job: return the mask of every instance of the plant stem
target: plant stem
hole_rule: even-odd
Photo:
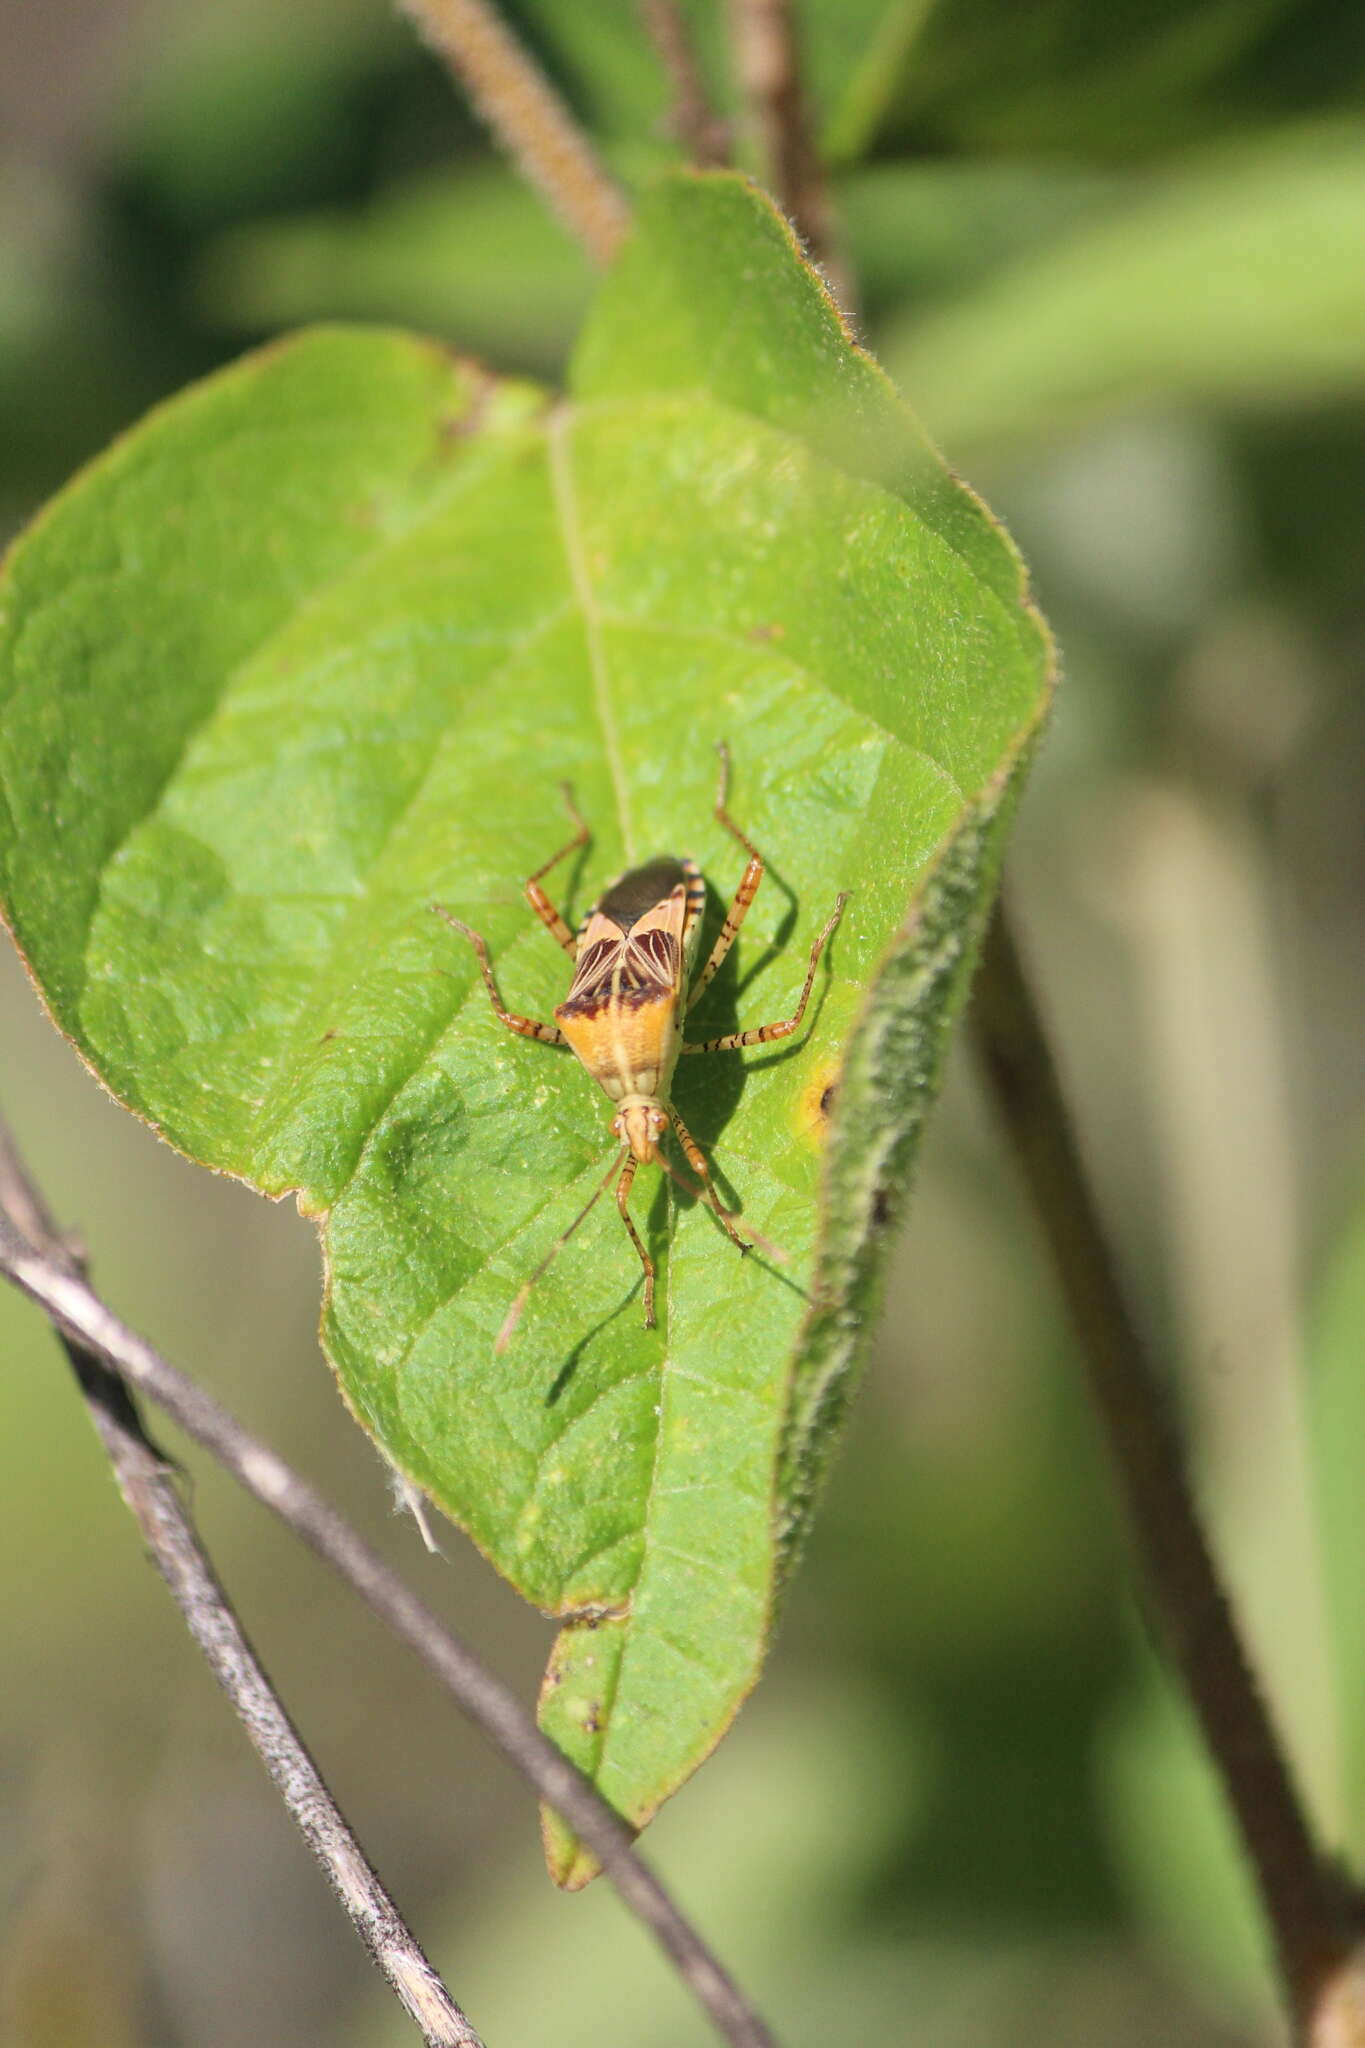
[[[146,1432],[126,1386],[89,1347],[63,1332],[63,1345],[122,1493],[160,1573],[302,1835],[318,1861],[365,1946],[431,2048],[482,2048],[479,2037],[426,1958],[362,1851],[257,1659],[207,1558],[176,1485],[174,1470]],[[83,1284],[75,1258],[60,1238],[0,1126],[0,1248],[24,1242],[32,1255]]]
[[[1318,1850],[1200,1523],[1168,1404],[1123,1291],[1085,1169],[1042,1022],[1002,903],[987,936],[974,996],[973,1019],[978,1049],[996,1106],[1038,1212],[1077,1337],[1159,1627],[1191,1702],[1238,1827],[1272,1932],[1289,2003],[1305,2036],[1329,1979],[1349,1953],[1344,1894]]]
[[[527,178],[601,265],[612,259],[628,221],[628,203],[557,91],[487,0],[398,0],[399,6],[462,82],[475,109]]]
[[[640,13],[670,90],[669,130],[686,151],[694,168],[716,168],[728,162],[728,138],[725,125],[709,105],[687,20],[679,0],[640,0]]]
[[[582,1773],[536,1728],[516,1698],[402,1581],[327,1502],[276,1454],[114,1316],[64,1254],[53,1251],[56,1235],[34,1242],[26,1229],[40,1205],[0,1125],[0,1271],[43,1307],[70,1343],[95,1355],[156,1404],[328,1563],[420,1658],[457,1704],[597,1856],[628,1907],[649,1927],[681,1976],[732,2048],[773,2048],[773,2038],[746,1998],[646,1864],[633,1851],[633,1832]]]
[[[817,262],[828,261],[830,237],[829,204],[822,169],[807,123],[801,80],[793,0],[729,0],[738,81],[747,103],[775,194]]]

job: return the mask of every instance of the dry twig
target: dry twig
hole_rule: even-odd
[[[593,1851],[629,1908],[647,1925],[731,2048],[773,2048],[772,2037],[739,1988],[634,1849],[632,1832],[589,1781],[534,1725],[516,1698],[401,1580],[327,1502],[270,1449],[245,1431],[229,1413],[116,1318],[65,1256],[32,1240],[24,1226],[38,1206],[12,1147],[5,1143],[0,1157],[0,1270],[44,1308],[69,1342],[112,1367],[121,1379],[153,1401],[343,1577],[426,1665],[458,1705]]]
[[[686,151],[692,164],[699,169],[720,167],[729,161],[729,140],[726,124],[709,105],[688,24],[679,0],[640,0],[641,14],[670,90],[668,129]]]
[[[768,170],[773,191],[817,262],[827,263],[830,255],[830,221],[828,197],[821,164],[809,130],[801,82],[793,0],[729,0],[737,74]]]
[[[362,1851],[255,1656],[197,1537],[168,1462],[147,1434],[126,1386],[89,1347],[63,1331],[64,1347],[126,1503],[137,1521],[155,1564],[301,1832],[364,1943],[431,2048],[481,2048],[480,2039],[431,1966]],[[24,1172],[6,1130],[0,1125],[0,1264],[16,1251],[85,1287],[77,1265]]]
[[[1044,1029],[1002,904],[987,937],[974,996],[973,1019],[978,1048],[997,1109],[1040,1218],[1073,1324],[1162,1637],[1182,1678],[1253,1867],[1291,2008],[1307,2040],[1329,1982],[1336,1980],[1350,1953],[1349,1901],[1318,1850],[1201,1527],[1168,1405],[1127,1302],[1087,1176]]]

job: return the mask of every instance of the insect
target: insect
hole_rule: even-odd
[[[760,1239],[741,1236],[736,1219],[717,1199],[706,1159],[669,1098],[679,1056],[730,1051],[787,1038],[801,1027],[822,951],[841,917],[848,893],[844,891],[810,951],[806,977],[795,1012],[786,1019],[698,1043],[683,1039],[684,1019],[713,979],[733,945],[763,878],[765,861],[726,811],[730,755],[722,742],[715,818],[748,854],[746,867],[709,958],[695,977],[706,883],[695,860],[662,855],[624,873],[590,908],[575,935],[541,886],[545,875],[592,837],[566,783],[563,794],[577,830],[523,885],[531,909],[575,962],[572,983],[551,1024],[511,1012],[502,1003],[485,941],[480,934],[440,903],[430,907],[472,944],[494,1012],[509,1031],[546,1043],[568,1046],[617,1107],[609,1128],[621,1147],[591,1197],[523,1285],[503,1324],[494,1348],[504,1350],[532,1288],[615,1177],[615,1204],[644,1270],[644,1327],[654,1328],[655,1267],[629,1213],[628,1198],[638,1166],[655,1162],[690,1193],[699,1193],[742,1254]],[[699,1186],[691,1187],[661,1149],[670,1124]]]

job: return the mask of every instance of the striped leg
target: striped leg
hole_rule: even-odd
[[[655,1267],[641,1240],[628,1211],[628,1198],[635,1174],[637,1162],[633,1154],[628,1154],[616,1190],[616,1203],[620,1216],[640,1258],[644,1275],[644,1327],[653,1329],[656,1324],[654,1307]]]
[[[567,1042],[557,1026],[507,1011],[503,1005],[493,975],[485,941],[480,935],[441,904],[433,903],[429,908],[469,940],[475,950],[481,973],[495,1013],[501,1022],[511,1031],[549,1044],[563,1044]]]
[[[572,787],[567,781],[561,786],[567,808],[577,827],[575,835],[525,881],[524,891],[530,906],[560,945],[573,957],[576,953],[577,941],[563,917],[540,886],[541,879],[554,867],[576,849],[588,843],[591,836],[589,828],[576,807]]]
[[[691,985],[686,1007],[689,1011],[708,987],[732,946],[760,884],[765,870],[764,860],[754,845],[729,816],[726,806],[730,763],[728,746],[720,741],[717,748],[721,763],[714,816],[749,854],[748,863],[711,954],[700,974]]]
[[[800,1027],[812,989],[818,963],[826,943],[839,922],[847,899],[847,892],[840,892],[833,913],[811,948],[808,971],[796,1010],[790,1018],[704,1042],[682,1044],[681,1051],[688,1054],[728,1051],[775,1041],[792,1036]]]
[[[668,1103],[667,1111],[690,1167],[699,1180],[707,1203],[724,1227],[727,1233],[743,1254],[753,1248],[752,1243],[739,1234],[733,1217],[720,1203],[715,1193],[710,1171],[702,1151],[690,1134],[673,1105]]]

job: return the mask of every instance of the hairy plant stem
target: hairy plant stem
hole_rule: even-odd
[[[612,258],[629,219],[628,203],[558,92],[487,0],[398,0],[398,5],[459,78],[477,112],[522,171],[600,265]]]
[[[1350,1948],[1346,1894],[1318,1849],[1200,1523],[1169,1405],[1125,1296],[1087,1175],[1054,1061],[1004,905],[999,906],[986,940],[971,1010],[976,1042],[997,1111],[1034,1203],[1070,1314],[1161,1637],[1180,1675],[1240,1832],[1273,1936],[1285,1991],[1304,2040],[1311,2038],[1314,2012]]]

